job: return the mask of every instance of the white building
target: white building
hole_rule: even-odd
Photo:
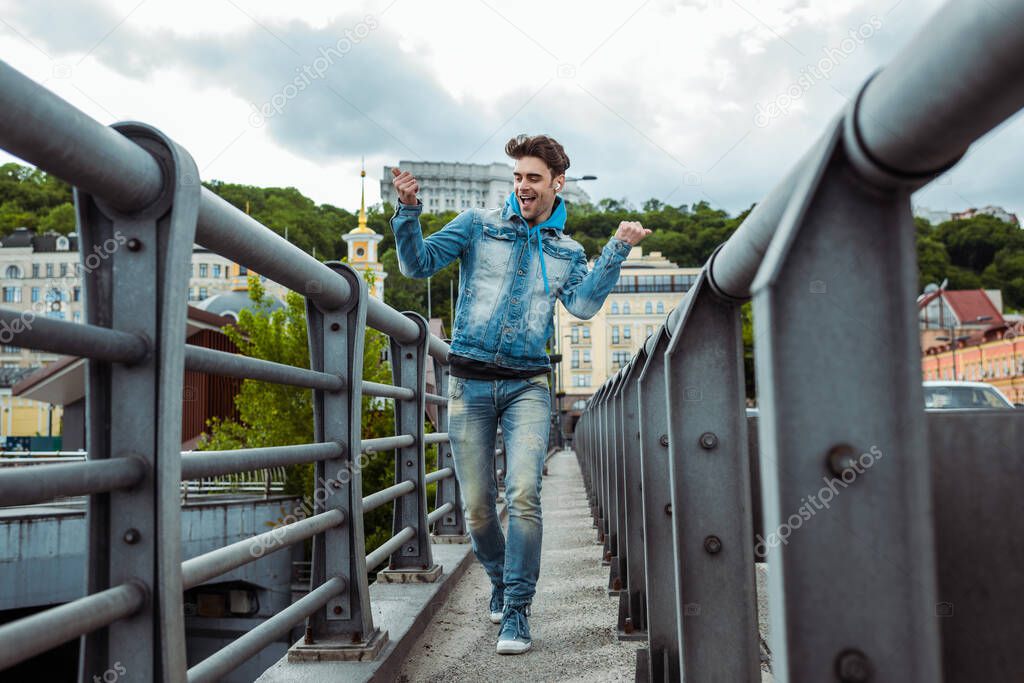
[[[65,236],[52,231],[40,234],[26,227],[19,227],[0,241],[0,306],[8,310],[31,311],[35,314],[82,323],[85,316],[83,287],[79,273],[81,268],[76,232]],[[237,279],[248,274],[245,268],[198,245],[193,246],[188,302],[198,302],[219,294],[237,289]],[[0,367],[29,367],[46,365],[58,359],[58,354],[22,349],[13,345],[0,343]],[[265,279],[264,284],[270,294],[283,297],[284,287]]]
[[[471,208],[488,208],[501,207],[513,188],[513,166],[503,163],[479,164],[452,162],[424,162],[401,160],[398,167],[402,170],[411,172],[418,179],[420,188],[419,197],[427,213],[458,212]],[[381,182],[381,201],[397,205],[397,194],[392,183],[392,167],[385,165]],[[571,203],[590,203],[590,197],[581,189],[577,181],[568,181],[560,196]]]

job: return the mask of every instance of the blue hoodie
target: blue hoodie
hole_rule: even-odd
[[[518,200],[513,191],[506,201],[506,205],[514,214],[519,216],[528,227],[528,234],[531,239],[535,238],[542,271],[542,276],[546,293],[550,294],[546,265],[543,255],[542,243],[540,229],[547,227],[553,228],[559,232],[564,230],[567,214],[564,201],[560,196],[556,196],[554,207],[548,219],[535,226],[529,227],[527,220],[523,217]]]

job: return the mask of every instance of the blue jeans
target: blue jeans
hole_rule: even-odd
[[[476,556],[484,567],[494,586],[502,590],[507,604],[529,604],[533,598],[539,573],[542,532],[540,490],[550,424],[550,396],[546,374],[526,379],[482,380],[451,377],[449,384],[449,433],[456,473],[460,486],[465,517]],[[497,486],[494,455],[498,422],[502,428],[506,457],[505,490],[508,507],[509,525],[507,544],[496,512]]]

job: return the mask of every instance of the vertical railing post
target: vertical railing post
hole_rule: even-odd
[[[640,436],[640,457],[644,536],[644,556],[647,611],[648,648],[637,652],[637,680],[657,682],[680,680],[676,604],[679,599],[676,592],[671,520],[673,515],[668,466],[668,402],[664,368],[664,350],[668,346],[669,336],[664,326],[659,326],[653,337],[645,344],[646,354],[637,383],[637,405]]]
[[[941,681],[930,479],[921,381],[919,328],[915,300],[919,290],[910,195],[917,178],[895,177],[874,166],[870,180],[861,175],[875,158],[861,150],[852,107],[825,134],[808,161],[752,285],[760,415],[760,452],[769,574],[769,611],[774,674],[781,680],[832,680],[840,669],[879,681]]]
[[[614,513],[611,520],[612,535],[610,576],[608,589],[611,593],[624,590],[626,577],[624,499],[623,480],[623,455],[620,442],[619,393],[624,377],[624,372],[620,369],[610,381],[607,405],[610,487],[610,495],[614,503]]]
[[[639,446],[639,428],[637,404],[637,379],[645,358],[643,348],[625,368],[617,399],[619,427],[618,447],[622,455],[622,479],[624,530],[619,549],[625,554],[624,570],[625,582],[619,605],[618,636],[620,640],[641,640],[647,638],[644,611],[645,579],[643,551],[644,546],[641,478]]]
[[[81,278],[85,292],[87,323],[136,334],[148,341],[150,352],[145,359],[131,365],[89,360],[87,366],[87,447],[89,459],[135,457],[146,464],[147,473],[142,484],[130,489],[90,495],[87,511],[87,592],[91,594],[129,582],[142,585],[148,599],[138,613],[82,637],[78,679],[89,680],[102,675],[117,661],[141,680],[184,681],[186,666],[181,570],[180,465],[183,381],[189,268],[197,221],[201,185],[195,163],[185,150],[152,127],[132,123],[116,125],[117,130],[156,157],[164,172],[165,190],[153,204],[128,216],[115,210],[105,200],[75,188],[75,200],[80,237]]]
[[[394,385],[412,389],[414,394],[410,400],[394,400],[396,434],[411,434],[414,438],[413,445],[395,449],[395,482],[412,481],[414,490],[396,499],[394,504],[393,533],[397,534],[410,527],[414,530],[414,536],[392,553],[387,570],[378,573],[378,580],[396,583],[436,581],[441,575],[442,568],[433,562],[431,542],[427,520],[426,476],[424,434],[427,348],[429,333],[427,321],[419,314],[407,311],[403,314],[416,323],[420,333],[415,340],[405,342],[392,337],[390,344],[393,381]]]
[[[350,300],[342,308],[323,311],[308,297],[306,301],[307,329],[311,369],[337,375],[344,379],[344,389],[332,392],[313,390],[314,440],[320,443],[334,441],[343,447],[338,457],[317,462],[314,467],[313,509],[315,514],[337,509],[344,514],[346,523],[314,536],[309,586],[313,591],[331,578],[342,578],[347,583],[346,590],[329,600],[325,606],[306,619],[306,637],[289,650],[289,661],[372,659],[387,642],[387,633],[374,626],[368,592],[361,482],[362,376],[366,319],[367,287],[360,274],[349,266],[339,262],[326,262],[328,266],[346,280],[352,293]],[[320,283],[310,282],[310,292],[321,288]]]
[[[452,503],[452,511],[442,516],[435,524],[433,535],[435,542],[459,543],[469,543],[469,538],[465,522],[458,479],[453,475],[437,482],[435,498],[435,510],[448,503]],[[432,359],[437,393],[447,400],[450,375],[448,365],[435,358]],[[437,469],[450,468],[454,471],[453,451],[449,440],[437,444]],[[449,408],[446,402],[437,405],[437,431],[446,433],[449,428]]]
[[[759,649],[750,481],[740,307],[736,302],[722,300],[708,287],[704,269],[682,302],[665,354],[665,379],[668,391],[669,475],[672,499],[673,545],[676,559],[677,627],[681,649],[681,678],[697,680],[716,677],[731,681],[760,681]]]

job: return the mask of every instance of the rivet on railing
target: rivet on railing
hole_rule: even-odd
[[[136,238],[130,238],[126,244],[127,248],[131,251],[139,251],[142,245],[140,240]]]
[[[339,322],[332,322],[330,326],[330,330],[333,331],[339,331],[341,327]]]
[[[855,465],[857,464],[857,459],[854,448],[847,444],[837,444],[830,449],[827,455],[827,462],[829,470],[837,477],[843,477],[844,473],[848,472],[852,472],[856,475]]]
[[[706,432],[701,435],[699,440],[700,446],[706,450],[711,450],[717,447],[718,443],[718,436],[712,432]]]
[[[704,549],[710,554],[718,554],[722,549],[722,544],[720,539],[717,536],[711,535],[704,539]]]
[[[662,434],[659,438],[659,442],[661,446],[667,447],[669,444],[668,438],[667,434]]]
[[[873,669],[869,660],[864,653],[852,649],[841,652],[836,659],[836,672],[839,679],[842,683],[865,683],[871,679],[873,673]]]
[[[131,528],[124,532],[123,538],[124,542],[130,545],[138,543],[141,538],[141,533],[135,528]]]

